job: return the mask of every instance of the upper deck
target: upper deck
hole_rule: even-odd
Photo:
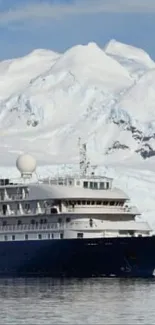
[[[57,185],[72,187],[85,188],[85,189],[98,190],[105,190],[112,189],[112,182],[113,180],[114,179],[103,176],[93,175],[89,175],[81,177],[79,176],[81,175],[70,176],[72,175],[67,175],[64,177],[51,177],[43,179],[42,181],[44,184]]]
[[[20,178],[12,180],[6,179],[0,179],[0,208],[3,212],[3,214],[16,212],[36,210],[39,211],[44,211],[46,205],[50,206],[53,212],[53,206],[56,206],[55,210],[60,213],[68,213],[72,212],[77,213],[107,213],[112,213],[114,214],[117,209],[117,213],[126,213],[135,215],[135,210],[127,209],[130,205],[126,205],[126,201],[129,201],[129,197],[121,189],[113,187],[113,179],[104,175],[97,175],[93,172],[87,169],[88,164],[84,156],[80,161],[80,169],[78,174],[61,175],[40,179],[34,178],[36,166],[36,162],[33,157],[26,155],[21,155],[17,160],[16,164],[21,174]]]

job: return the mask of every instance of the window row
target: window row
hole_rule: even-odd
[[[58,240],[58,236],[55,237],[54,233],[49,234],[51,233],[47,234],[47,238],[45,238],[41,235],[43,234],[37,234],[37,239],[41,240],[44,239],[52,239],[57,238]],[[16,240],[16,235],[11,235],[11,237],[7,235],[4,235],[4,241],[7,241],[11,239],[13,242],[14,241]],[[28,239],[32,240],[32,236],[30,239],[28,234],[25,234],[24,237],[25,240],[30,240]],[[62,239],[63,239],[63,233],[60,233],[59,238]]]
[[[101,200],[96,201],[90,200],[92,201],[87,201],[83,200],[81,201],[77,200],[79,201],[67,201],[65,202],[66,206],[84,205],[103,205],[118,206],[122,206],[124,205],[124,201],[101,201]]]
[[[109,189],[110,187],[110,183],[108,182],[95,182],[89,181],[85,181],[83,182],[83,186],[84,188],[97,189],[101,189],[99,190],[104,189]]]
[[[46,219],[40,219],[39,221],[32,219],[30,222],[31,225],[36,225],[36,226],[40,224],[47,224],[48,222],[48,220]],[[6,220],[5,219],[2,223],[2,226],[8,226],[6,225],[14,226],[19,225],[17,226],[24,225],[29,225],[21,222],[23,221],[21,220],[17,220],[17,224],[13,224],[13,225],[8,224]],[[54,222],[62,223],[63,219],[62,218],[58,218],[57,221]],[[72,220],[68,217],[65,219],[66,223],[68,223]]]

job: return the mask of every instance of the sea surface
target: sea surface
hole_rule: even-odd
[[[66,280],[44,278],[40,279],[32,279],[0,279],[0,324],[6,325],[21,324],[43,324],[41,325],[52,324],[155,324],[155,280],[147,279],[118,279],[112,278],[108,279],[102,278],[82,279],[70,279]]]

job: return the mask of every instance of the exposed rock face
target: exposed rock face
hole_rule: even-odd
[[[115,141],[111,147],[109,147],[106,153],[107,154],[108,154],[116,150],[122,149],[121,150],[129,149],[130,151],[130,148],[126,145],[122,144],[118,141]]]

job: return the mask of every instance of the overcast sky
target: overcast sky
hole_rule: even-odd
[[[46,48],[62,52],[73,45],[80,44],[86,44],[91,41],[95,41],[98,45],[103,47],[110,39],[113,39],[142,48],[149,53],[152,58],[155,59],[155,0],[75,0],[77,1],[68,0],[0,0],[0,59],[16,57],[26,54],[37,48]]]

